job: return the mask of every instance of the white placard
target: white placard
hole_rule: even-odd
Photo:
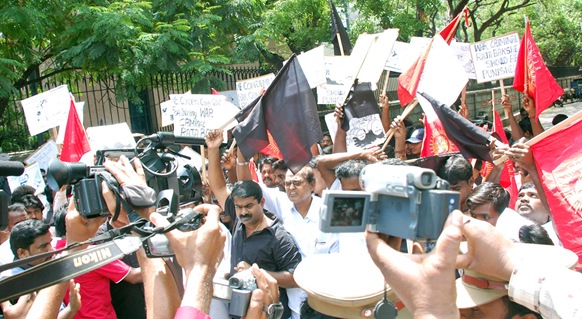
[[[162,122],[162,127],[167,126],[173,124],[174,120],[173,115],[174,117],[174,105],[173,103],[170,99],[169,101],[165,101],[160,103],[160,107]]]
[[[35,163],[26,167],[22,175],[18,176],[8,176],[7,179],[11,190],[13,190],[17,187],[23,185],[28,185],[34,188],[38,192],[44,190],[45,186],[44,180],[40,171],[39,163]]]
[[[303,53],[297,56],[298,60],[311,88],[314,88],[318,86],[326,83],[326,71],[324,63],[324,46],[322,45],[313,49]]]
[[[246,80],[238,81],[237,80],[236,85],[237,93],[239,101],[239,105],[241,109],[247,106],[265,90],[270,86],[275,77],[274,73],[270,73],[270,74]]]
[[[226,102],[225,97],[221,95],[203,94],[192,94],[188,95],[169,95],[174,107],[174,135],[205,138],[208,131],[214,129],[218,128],[231,119],[239,112],[238,108],[230,103]]]
[[[229,102],[234,105],[240,109],[241,108],[236,90],[231,90],[227,91],[220,91],[219,94],[226,97],[228,102]]]
[[[349,79],[346,75],[346,71],[349,59],[349,56],[326,56],[324,59],[325,66],[326,84],[318,86],[317,91],[318,104],[332,104],[343,103],[347,95],[353,81],[349,81]]]
[[[35,152],[26,159],[25,158],[25,162],[28,166],[34,163],[38,163],[39,167],[46,170],[50,161],[58,156],[58,149],[57,144],[54,140],[50,140],[37,149]]]
[[[390,55],[385,66],[385,70],[395,71],[401,73],[405,72],[412,64],[416,59],[419,56],[420,52],[416,51],[415,48],[408,43],[404,42],[396,41],[393,47]]]
[[[64,139],[66,128],[65,130],[68,119],[68,111],[67,113],[67,117],[63,123],[59,126],[58,134],[56,142],[58,144],[62,144],[64,143]],[[83,123],[84,115],[84,107],[85,103],[84,101],[82,102],[75,102],[75,106],[77,113],[78,116],[81,122],[82,123]]]
[[[346,74],[353,78],[357,77],[360,82],[370,82],[372,85],[372,90],[376,90],[376,85],[384,69],[385,64],[389,57],[393,46],[398,36],[398,29],[388,29],[381,33],[375,34],[361,34],[358,39],[351,54],[348,67],[351,70]]]
[[[350,121],[350,129],[346,134],[346,143],[347,151],[349,152],[362,150],[371,145],[378,145],[384,142],[384,130],[382,125],[380,116],[378,114],[374,114],[361,118],[355,118]],[[338,129],[338,126],[333,112],[325,115],[324,119],[328,128],[329,133],[334,143],[336,143],[335,136]]]
[[[118,124],[90,127],[86,129],[86,131],[92,151],[111,149],[135,149],[136,143],[131,131],[127,123],[123,122]]]
[[[33,136],[48,130],[62,124],[66,120],[70,106],[70,102],[71,98],[66,84],[23,100],[21,102],[29,130],[30,135]]]
[[[470,50],[470,44],[468,43],[457,42],[453,40],[450,46],[455,50],[457,57],[459,61],[463,67],[469,79],[476,79],[475,69],[471,55]]]
[[[517,31],[509,34],[470,44],[470,50],[475,69],[477,82],[480,83],[514,77],[518,54],[520,46],[520,40]]]

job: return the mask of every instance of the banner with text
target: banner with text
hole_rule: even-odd
[[[232,119],[240,110],[231,103],[224,103],[225,97],[221,95],[203,94],[188,94],[184,95],[170,95],[170,100],[172,101],[174,110],[174,135],[179,136],[197,137],[204,138],[209,130],[216,129],[223,125],[228,119]]]
[[[469,79],[476,79],[475,69],[471,55],[470,50],[470,44],[468,43],[457,42],[453,40],[450,46],[454,49],[456,54],[459,61],[463,67]]]
[[[63,85],[23,100],[21,102],[29,130],[30,135],[33,136],[60,125],[64,122],[66,122],[70,105],[70,94],[67,85]]]
[[[239,103],[240,108],[243,109],[248,105],[256,98],[265,90],[269,87],[275,76],[272,72],[270,74],[246,80],[238,81],[236,83],[236,87]]]
[[[520,44],[519,36],[517,32],[509,33],[509,34],[470,44],[470,50],[475,69],[477,82],[480,83],[504,79],[514,77],[517,60]]]

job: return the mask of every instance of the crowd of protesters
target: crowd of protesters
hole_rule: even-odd
[[[421,124],[415,125],[398,116],[390,121],[388,99],[383,95],[380,100],[384,128],[394,130],[394,140],[385,151],[376,146],[357,151],[347,152],[346,133],[339,124],[335,136],[326,135],[313,150],[313,161],[297,172],[290,171],[283,160],[261,155],[252,159],[245,158],[231,142],[225,149],[222,131],[210,131],[206,137],[207,167],[201,171],[204,193],[201,201],[188,204],[207,217],[198,230],[184,232],[173,230],[165,234],[176,256],[172,259],[147,258],[142,248],[124,258],[70,280],[0,303],[4,318],[230,318],[231,302],[217,292],[232,275],[250,271],[256,280],[245,318],[384,318],[375,312],[377,303],[388,300],[381,308],[394,308],[396,318],[582,318],[582,275],[572,270],[577,265],[578,257],[562,247],[527,140],[545,130],[534,117],[535,107],[530,97],[524,97],[519,120],[514,117],[512,103],[507,95],[501,100],[509,121],[510,146],[499,144],[490,150],[493,160],[505,158],[515,167],[516,198],[498,182],[505,162],[501,162],[485,176],[480,172],[481,163],[456,154],[446,157],[434,172],[460,195],[458,210],[451,214],[438,240],[419,242],[372,232],[327,233],[320,230],[323,191],[363,191],[359,173],[369,164],[388,165],[389,169],[397,170],[420,156],[425,131]],[[114,227],[118,228],[129,224],[127,207],[120,207],[112,191],[105,186],[103,195],[111,212],[122,211],[114,224],[105,217],[85,219],[78,212],[66,186],[53,194],[50,189],[43,190],[51,199],[50,207],[44,207],[33,188],[22,186],[12,191],[8,214],[8,225],[0,238],[0,263],[6,264],[89,239]],[[122,187],[148,188],[141,162],[122,157],[117,161],[109,160],[104,164]],[[162,228],[170,222],[151,207],[131,207],[143,218]],[[1,272],[2,279],[17,275],[49,260],[49,255]],[[361,210],[343,206],[338,210],[348,227],[363,214]],[[86,245],[62,252],[60,257],[85,249]],[[338,121],[344,116],[339,104],[334,112]],[[184,276],[176,276],[174,262],[180,265]]]

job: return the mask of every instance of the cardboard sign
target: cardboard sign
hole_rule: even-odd
[[[227,102],[228,102],[234,105],[240,109],[241,108],[237,93],[237,91],[235,90],[231,90],[227,91],[220,91],[219,94],[226,97]]]
[[[179,136],[197,137],[204,138],[209,130],[216,129],[235,116],[240,110],[230,103],[225,103],[225,97],[221,95],[201,94],[191,94],[187,95],[169,95],[174,107],[174,135]]]
[[[303,53],[297,56],[298,60],[311,88],[314,88],[318,86],[326,83],[325,69],[324,60],[324,46],[322,45],[313,49]]]
[[[401,73],[405,72],[412,64],[418,56],[420,54],[408,43],[396,41],[393,47],[390,55],[387,61],[384,69]]]
[[[38,163],[39,168],[46,169],[48,165],[52,159],[57,158],[58,154],[58,149],[57,144],[54,140],[50,140],[37,149],[33,154],[26,158],[24,162],[28,165],[31,165],[35,163]]]
[[[474,66],[470,51],[470,43],[465,43],[453,41],[450,46],[455,50],[457,57],[459,61],[463,67],[469,79],[476,79],[475,67]]]
[[[376,90],[376,85],[382,74],[387,61],[398,36],[398,29],[388,29],[381,33],[375,34],[361,34],[358,39],[350,56],[347,75],[353,78],[358,78],[360,82],[370,82],[372,85],[372,90]]]
[[[28,185],[34,188],[38,192],[44,190],[45,186],[44,180],[41,173],[38,163],[35,163],[26,167],[22,175],[18,176],[8,176],[7,179],[11,190],[13,190],[17,187],[23,185]]]
[[[66,84],[23,100],[21,102],[29,130],[30,135],[33,136],[60,125],[65,121],[66,121],[70,107],[70,94]]]
[[[477,82],[480,83],[514,77],[517,60],[520,45],[520,41],[517,31],[509,34],[470,44],[470,50],[475,69]]]
[[[269,87],[275,76],[272,72],[270,74],[246,80],[236,82],[236,86],[239,103],[240,107],[243,108],[247,106],[265,90]]]
[[[384,135],[385,133],[382,125],[380,116],[377,114],[372,115],[361,118],[355,118],[350,121],[350,130],[346,134],[346,146],[348,152],[364,150],[367,146],[374,145],[378,145],[384,142]],[[334,143],[336,144],[335,137],[338,127],[333,112],[325,115],[324,119],[327,125],[329,133],[332,138]]]
[[[174,105],[172,101],[165,101],[160,103],[160,107],[162,123],[162,127],[170,125],[174,123],[174,117],[173,119],[174,113]]]
[[[127,123],[123,122],[117,124],[92,127],[87,128],[86,131],[92,151],[111,149],[135,149],[136,143],[131,131]]]
[[[346,75],[346,67],[349,60],[349,56],[326,56],[324,59],[326,83],[317,87],[317,92],[318,104],[330,104],[334,105],[338,103],[343,103],[352,83]]]

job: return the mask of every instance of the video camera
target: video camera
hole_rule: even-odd
[[[246,315],[249,306],[252,293],[257,288],[256,279],[249,269],[236,273],[229,278],[229,285],[232,289],[232,290],[229,308],[229,314],[232,316],[242,317]]]
[[[74,185],[74,200],[79,213],[86,218],[94,218],[110,215],[102,195],[102,182],[105,181],[110,189],[120,194],[119,184],[113,176],[101,165],[108,153],[128,154],[132,153],[142,161],[148,183],[155,191],[160,192],[165,189],[172,189],[180,195],[179,202],[182,203],[199,201],[202,197],[201,190],[201,178],[196,168],[189,165],[179,163],[174,155],[183,156],[166,148],[171,145],[179,144],[200,145],[204,144],[204,139],[196,138],[175,136],[169,132],[160,132],[143,138],[137,143],[135,150],[103,150],[97,151],[98,157],[98,165],[90,166],[83,163],[66,163],[54,158],[50,163],[47,170],[47,182],[52,191],[57,191],[64,185]],[[145,148],[137,148],[141,144],[147,144]]]
[[[367,229],[370,231],[413,240],[430,240],[437,239],[442,231],[445,222],[450,212],[459,207],[459,192],[449,191],[449,184],[436,176],[433,170],[412,166],[394,166],[378,163],[365,166],[360,175],[360,181],[365,191],[324,191],[320,227],[323,232],[362,232]]]

